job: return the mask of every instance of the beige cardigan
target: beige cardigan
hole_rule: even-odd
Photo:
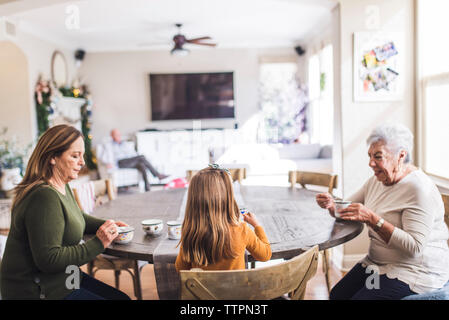
[[[368,255],[360,263],[365,266],[374,265],[378,267],[380,274],[385,274],[390,278],[396,278],[408,284],[411,290],[417,293],[422,293],[440,288],[449,280],[449,251],[448,244],[449,232],[444,220],[444,207],[441,196],[437,188],[430,178],[420,170],[412,172],[397,183],[391,186],[386,186],[377,180],[375,176],[369,179],[359,191],[348,199],[363,204],[395,227],[389,243],[385,243],[375,231],[369,228],[370,245]]]

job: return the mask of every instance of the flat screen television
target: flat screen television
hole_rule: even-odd
[[[233,72],[216,72],[212,73],[187,73],[165,74],[149,74],[150,83],[151,113],[152,121],[161,120],[203,119],[230,118],[234,118],[234,101],[233,78]]]

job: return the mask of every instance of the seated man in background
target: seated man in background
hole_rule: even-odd
[[[115,164],[120,168],[137,168],[143,177],[146,191],[150,191],[150,184],[147,175],[146,168],[148,168],[152,174],[160,180],[167,178],[169,176],[159,173],[143,155],[138,155],[136,151],[132,148],[129,148],[129,145],[122,143],[121,134],[118,129],[112,129],[110,133],[112,141],[104,146],[106,149],[101,160],[107,164],[108,169],[114,167]]]

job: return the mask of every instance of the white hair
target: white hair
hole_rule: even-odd
[[[374,143],[381,141],[385,143],[385,147],[395,154],[398,154],[401,150],[405,150],[407,154],[406,158],[404,159],[404,163],[411,163],[412,159],[412,154],[414,139],[412,132],[405,126],[401,124],[396,123],[394,124],[384,124],[380,125],[373,129],[366,141],[369,146],[370,146]]]

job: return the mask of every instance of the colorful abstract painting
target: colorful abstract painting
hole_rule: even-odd
[[[354,101],[388,101],[401,100],[403,96],[403,84],[402,65],[404,57],[404,53],[401,46],[401,35],[393,33],[354,32]]]

